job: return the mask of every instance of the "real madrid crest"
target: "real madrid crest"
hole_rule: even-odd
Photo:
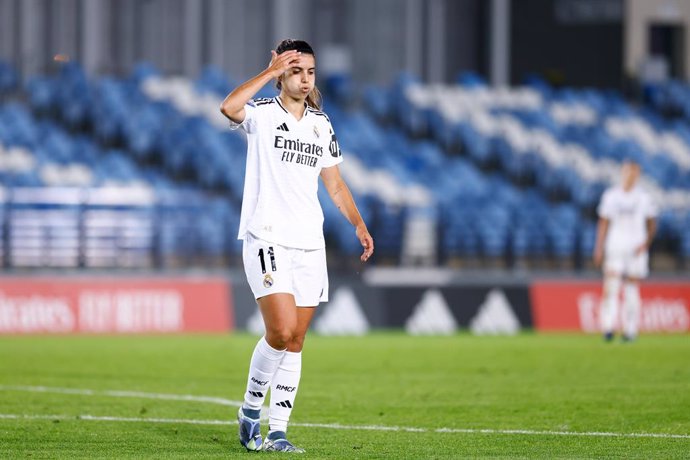
[[[265,274],[263,282],[263,284],[265,288],[269,288],[273,285],[274,281],[271,275],[269,274]]]
[[[316,125],[314,125],[313,130],[314,134],[318,139],[320,136],[320,134],[318,129]]]

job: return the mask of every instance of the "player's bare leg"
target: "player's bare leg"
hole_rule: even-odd
[[[261,407],[271,386],[271,382],[286,353],[287,345],[294,334],[297,323],[297,313],[294,298],[291,294],[283,293],[267,295],[257,300],[264,319],[267,334],[258,341],[251,359],[247,384],[243,405],[238,412],[239,433],[240,443],[249,450],[261,450],[263,446],[259,420]]]
[[[298,309],[295,303],[295,299],[293,295],[288,293],[276,293],[261,298],[257,300],[264,321],[266,333],[265,332],[266,341],[274,348],[286,351],[296,332],[298,321]]]
[[[606,272],[604,279],[603,297],[601,305],[600,321],[605,340],[609,341],[613,339],[619,311],[619,297],[622,279],[620,274],[613,272]]]
[[[287,440],[287,428],[290,415],[293,410],[301,374],[301,354],[306,334],[315,312],[316,307],[297,307],[296,327],[293,336],[287,344],[287,351],[271,383],[271,393],[269,415],[269,431],[265,446],[265,450],[269,451],[304,452],[301,448],[296,447]]]
[[[632,277],[626,277],[623,288],[623,341],[631,341],[635,339],[638,333],[641,304],[641,300],[639,288],[640,279]]]

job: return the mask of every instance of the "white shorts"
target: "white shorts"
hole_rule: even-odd
[[[251,289],[256,299],[275,293],[288,293],[293,295],[297,306],[312,307],[328,300],[329,289],[325,249],[307,250],[287,247],[260,239],[247,232],[243,244],[243,260],[246,276]]]
[[[625,276],[642,279],[647,277],[649,272],[648,263],[648,252],[646,251],[636,256],[633,251],[626,251],[616,250],[614,251],[607,251],[605,255],[604,268],[605,273],[611,272]]]

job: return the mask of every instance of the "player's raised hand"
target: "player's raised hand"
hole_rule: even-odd
[[[600,267],[602,263],[603,259],[603,248],[599,246],[596,246],[594,252],[593,257],[593,261],[596,268]]]
[[[370,258],[374,251],[374,244],[373,239],[364,225],[361,225],[356,228],[356,235],[364,249],[364,250],[360,258],[361,262],[366,262]]]
[[[274,78],[278,78],[280,76],[292,66],[296,64],[300,57],[301,53],[295,50],[286,51],[279,55],[273,50],[271,50],[272,57],[267,70],[271,73]]]

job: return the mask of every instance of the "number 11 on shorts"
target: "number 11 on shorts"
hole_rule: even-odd
[[[274,272],[277,270],[276,265],[275,259],[274,250],[273,246],[269,246],[267,251],[270,259],[272,271]],[[266,265],[264,255],[264,250],[265,249],[261,248],[258,253],[259,258],[261,264],[262,274],[266,274]]]

